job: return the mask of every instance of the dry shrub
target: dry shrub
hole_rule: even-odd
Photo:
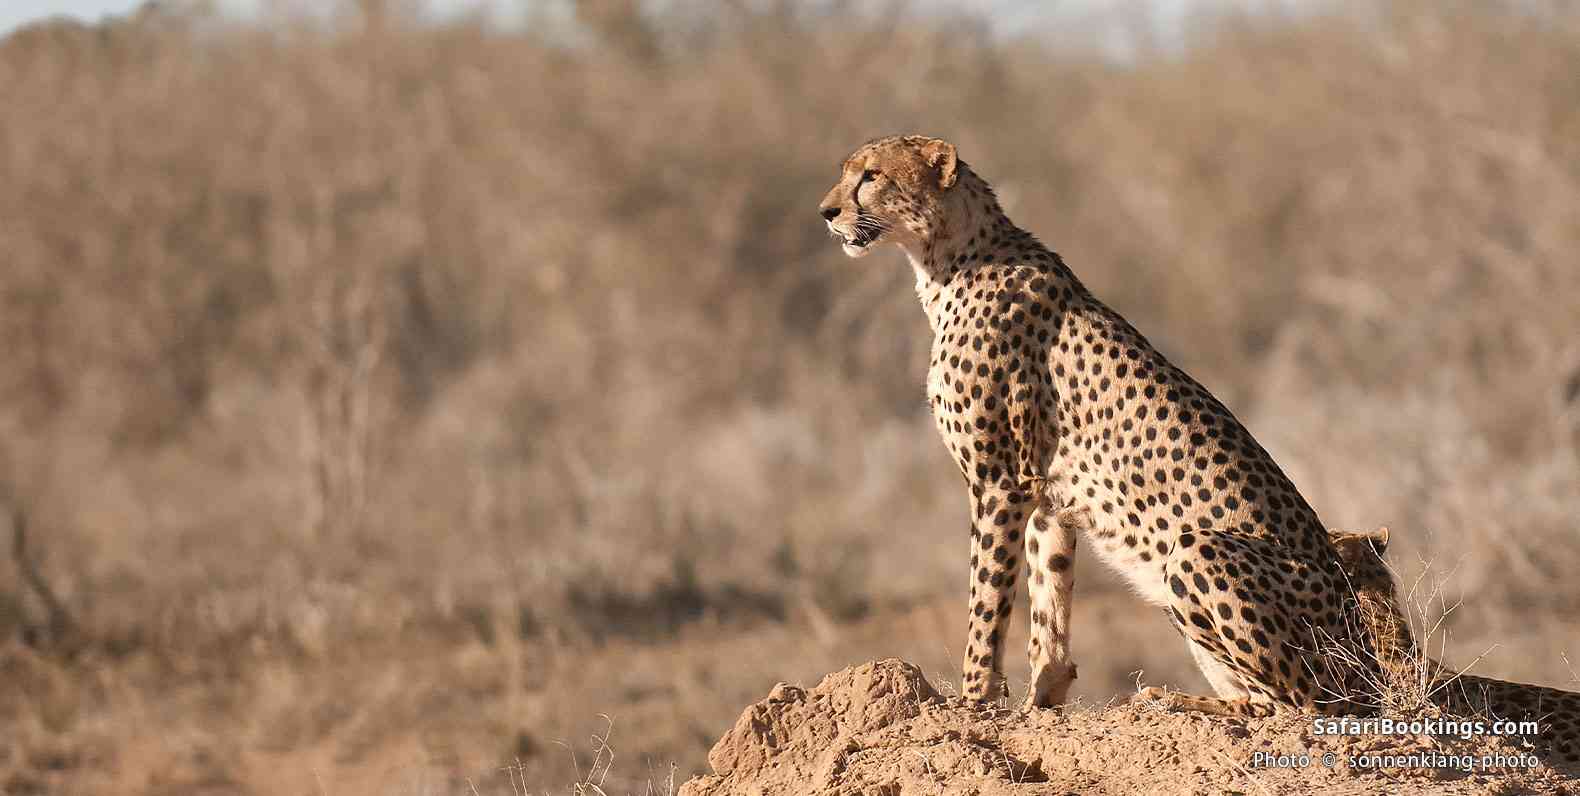
[[[841,156],[866,137],[906,129],[948,136],[1000,189],[1014,217],[1062,252],[1091,285],[1242,413],[1332,525],[1391,525],[1431,554],[1469,556],[1460,571],[1477,616],[1578,609],[1574,518],[1580,515],[1580,267],[1580,27],[1560,10],[1519,3],[1347,5],[1298,18],[1226,17],[1201,26],[1183,49],[1120,60],[1030,36],[1004,41],[957,21],[910,14],[894,24],[823,6],[726,4],[662,19],[613,11],[508,34],[468,22],[434,27],[370,1],[329,26],[232,27],[198,14],[154,13],[99,30],[57,24],[22,31],[0,45],[0,252],[0,324],[9,354],[0,363],[0,467],[48,534],[46,566],[81,619],[102,635],[183,648],[257,638],[312,652],[338,639],[440,628],[514,626],[527,636],[667,632],[698,617],[781,618],[810,598],[837,617],[955,590],[967,516],[959,485],[932,432],[919,389],[929,339],[897,257],[843,260],[812,213]]]

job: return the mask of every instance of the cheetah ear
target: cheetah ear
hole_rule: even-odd
[[[1385,525],[1376,531],[1372,538],[1372,543],[1379,556],[1383,555],[1386,551],[1389,541],[1389,530]]]
[[[958,176],[958,163],[956,147],[951,143],[938,139],[931,139],[922,144],[921,153],[928,166],[937,170],[939,175],[939,187],[945,190],[949,189],[956,183]]]

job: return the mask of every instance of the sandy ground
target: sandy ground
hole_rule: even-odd
[[[1030,712],[976,706],[942,696],[915,665],[891,658],[845,669],[827,676],[811,690],[782,683],[748,709],[708,755],[712,772],[683,784],[681,796],[824,793],[857,795],[946,794],[1005,796],[1013,794],[1250,793],[1308,794],[1435,793],[1458,794],[1569,793],[1580,783],[1572,774],[1548,769],[1534,756],[1502,739],[1417,736],[1332,736],[1315,734],[1310,721],[1291,716],[1257,722],[1168,713],[1138,705]]]

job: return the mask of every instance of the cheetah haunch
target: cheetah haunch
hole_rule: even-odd
[[[1091,294],[1056,254],[1006,218],[991,187],[958,157],[954,144],[923,136],[892,136],[865,143],[843,162],[840,179],[821,202],[821,215],[851,258],[891,242],[905,252],[916,274],[916,290],[935,336],[926,390],[936,425],[969,487],[971,589],[962,692],[977,700],[1006,696],[1001,649],[1023,563],[1030,564],[1032,685],[1026,707],[1062,705],[1077,670],[1070,653],[1070,610],[1077,531],[1149,602],[1165,609],[1219,698],[1192,697],[1194,708],[1262,715],[1281,705],[1319,713],[1357,710],[1345,698],[1354,683],[1376,674],[1336,665],[1320,649],[1349,639],[1343,574],[1322,522],[1271,457],[1211,393],[1170,362],[1122,317]]]

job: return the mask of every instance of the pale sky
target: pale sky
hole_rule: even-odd
[[[69,16],[88,23],[98,22],[105,15],[123,15],[133,10],[141,4],[141,0],[0,0],[0,36],[19,25],[39,19],[60,15]],[[478,6],[488,6],[506,9],[519,6],[519,0],[432,0],[427,6],[444,10],[463,10]],[[216,5],[229,11],[248,12],[270,4],[267,0],[217,0]],[[299,0],[289,1],[277,5],[304,7],[314,4]]]
[[[921,0],[916,6],[959,9],[974,12],[990,12],[1002,23],[995,26],[1000,33],[1020,29],[1036,20],[1073,14],[1079,16],[1103,11],[1140,8],[1152,12],[1155,21],[1163,28],[1176,28],[1190,8],[1229,5],[1285,4],[1292,0],[1052,0]],[[21,24],[57,15],[65,15],[90,23],[99,21],[106,14],[121,15],[135,9],[141,0],[0,0],[0,36]],[[502,17],[529,4],[533,0],[425,0],[424,5],[443,14],[484,6],[495,9]],[[301,8],[320,4],[304,0],[214,0],[220,8],[244,14],[269,4]]]
[[[60,15],[70,16],[85,22],[97,22],[104,14],[120,14],[138,6],[137,0],[8,0],[0,3],[0,35],[21,24],[42,18]]]

